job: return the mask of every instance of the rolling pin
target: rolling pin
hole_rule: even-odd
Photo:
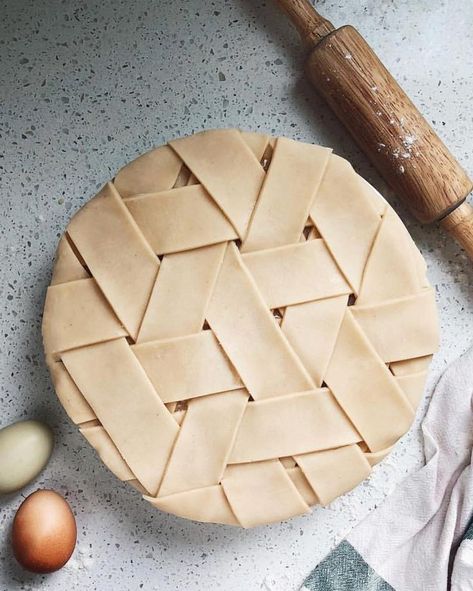
[[[473,182],[360,34],[351,26],[344,26],[337,29],[317,12],[308,0],[275,0],[295,26],[307,51],[306,74],[318,92],[326,101],[386,181],[403,200],[416,218],[423,223],[437,222],[457,240],[473,260],[473,208],[465,200],[473,187]]]

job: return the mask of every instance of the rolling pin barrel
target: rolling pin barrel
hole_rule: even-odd
[[[320,41],[310,53],[306,66],[307,75],[327,102],[386,180],[404,200],[414,215],[422,222],[427,223],[441,219],[460,204],[472,189],[472,182],[465,172],[359,33],[352,27],[346,26],[334,31]]]

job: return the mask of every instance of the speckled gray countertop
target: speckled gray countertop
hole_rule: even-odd
[[[281,134],[334,147],[336,152],[350,159],[362,174],[389,197],[385,187],[353,143],[301,77],[301,55],[296,36],[269,1],[231,0],[166,2],[157,0],[105,0],[76,3],[71,0],[3,0],[0,42],[1,299],[0,426],[21,418],[40,417],[55,427],[56,445],[52,460],[38,481],[21,493],[26,495],[38,487],[52,487],[67,496],[78,518],[78,546],[73,558],[63,570],[47,577],[28,575],[15,564],[9,552],[8,535],[14,513],[23,498],[21,494],[0,499],[0,590],[33,589],[167,590],[287,591],[296,589],[312,566],[402,478],[422,461],[416,428],[355,492],[306,517],[249,531],[189,522],[156,511],[107,471],[58,405],[43,361],[40,332],[41,311],[56,242],[70,216],[123,164],[157,143],[207,127],[232,126]],[[318,2],[321,11],[337,25],[351,23],[359,28],[465,166],[473,174],[473,2],[469,0],[343,0]],[[468,346],[473,327],[473,265],[437,228],[422,228],[392,199],[428,262],[430,278],[436,289],[442,328],[442,345],[430,372],[429,384],[434,383],[441,370]]]

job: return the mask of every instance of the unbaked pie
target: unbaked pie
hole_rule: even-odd
[[[310,511],[310,505],[329,503],[361,482],[409,428],[422,393],[428,364],[437,347],[438,329],[434,294],[426,279],[425,263],[403,224],[387,202],[342,159],[324,147],[237,130],[212,130],[169,142],[131,162],[73,217],[59,243],[52,280],[45,301],[43,328],[46,356],[58,397],[72,420],[118,478],[135,485],[156,508],[190,519],[250,527],[286,519]]]

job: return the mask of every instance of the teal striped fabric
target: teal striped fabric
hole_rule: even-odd
[[[394,591],[392,587],[383,580],[364,560],[361,556],[346,540],[339,545],[314,569],[305,582],[301,591]]]

